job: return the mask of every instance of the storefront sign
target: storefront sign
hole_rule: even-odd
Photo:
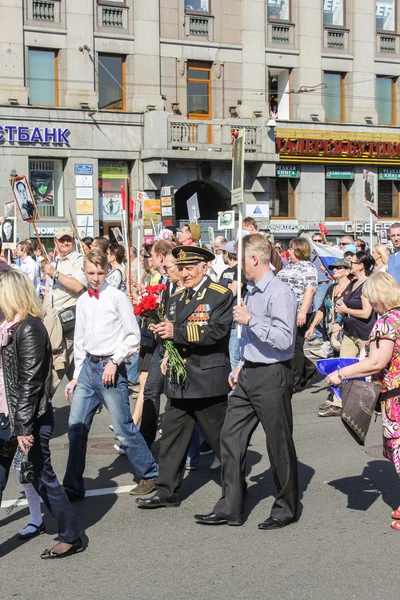
[[[380,180],[396,180],[394,181],[400,180],[400,168],[381,168],[383,169],[379,169],[379,173],[378,178]]]
[[[42,144],[64,144],[69,145],[69,140],[70,130],[66,128],[43,128],[22,126],[0,125],[0,142],[19,143],[28,143],[33,144],[37,143]]]
[[[92,187],[93,185],[93,176],[91,175],[76,175],[76,187]]]
[[[344,229],[345,233],[368,234],[371,232],[370,223],[368,222],[351,222],[344,222]],[[388,230],[394,221],[387,222],[383,221],[373,222],[372,232],[376,234],[379,230],[383,229]]]
[[[276,151],[279,155],[281,161],[314,162],[322,162],[333,161],[338,162],[373,163],[382,162],[387,164],[400,162],[400,142],[398,136],[389,134],[385,136],[355,132],[351,132],[333,137],[330,132],[322,131],[301,131],[279,129],[276,135]]]
[[[283,178],[300,178],[300,170],[299,166],[295,165],[277,165],[276,168],[276,177]]]
[[[45,238],[54,238],[56,228],[64,226],[66,224],[60,223],[54,224],[54,226],[49,225],[49,224],[45,226],[40,226],[38,222],[37,225],[37,230],[39,234],[40,237]],[[35,239],[36,235],[33,227],[30,223],[30,237]]]
[[[344,179],[351,180],[355,179],[355,173],[353,169],[349,168],[350,169],[342,168],[326,167],[326,179]]]
[[[93,175],[93,165],[76,164],[75,167],[75,174],[78,175]]]
[[[265,219],[269,220],[269,202],[261,203],[256,204],[246,204],[245,211],[246,217],[251,217],[256,219],[258,218]]]
[[[77,214],[85,215],[90,214],[88,215],[93,214],[93,200],[77,200],[76,205]]]

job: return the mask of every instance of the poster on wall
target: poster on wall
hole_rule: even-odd
[[[54,172],[51,170],[30,170],[30,184],[35,201],[37,205],[54,206]]]
[[[126,162],[122,161],[112,161],[108,162],[100,162],[98,167],[99,203],[100,218],[106,221],[115,221],[121,219],[121,186],[127,186],[128,174],[128,167]]]

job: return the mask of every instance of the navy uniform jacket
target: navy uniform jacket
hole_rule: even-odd
[[[228,380],[230,371],[229,348],[230,331],[232,323],[234,298],[230,290],[212,281],[208,276],[206,280],[190,300],[187,297],[186,290],[178,292],[169,299],[165,316],[174,324],[174,336],[173,343],[185,361],[187,375],[185,381],[181,384],[170,382],[168,372],[165,384],[165,392],[168,397],[177,399],[210,398],[227,394],[230,390]]]

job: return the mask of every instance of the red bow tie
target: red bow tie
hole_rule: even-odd
[[[94,297],[98,299],[99,299],[99,290],[93,290],[93,289],[89,287],[88,290],[89,297]]]

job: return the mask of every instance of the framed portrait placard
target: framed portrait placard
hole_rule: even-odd
[[[30,185],[25,175],[16,177],[12,181],[12,185],[13,193],[21,214],[22,219],[26,222],[32,222],[38,218],[38,211]]]
[[[6,217],[1,224],[1,231],[2,249],[16,249],[16,226],[15,217]]]

